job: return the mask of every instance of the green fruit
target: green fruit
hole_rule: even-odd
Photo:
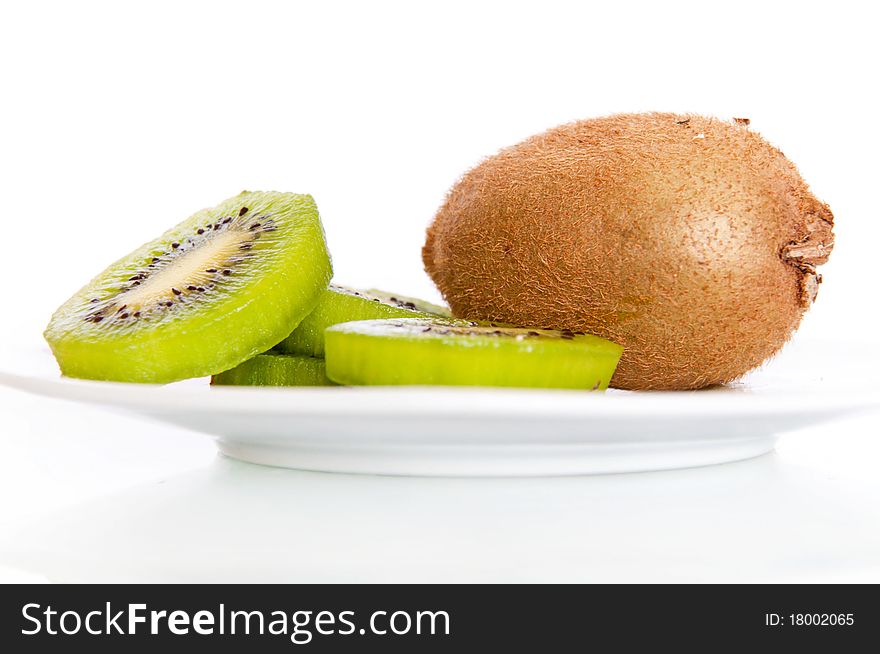
[[[218,373],[231,368],[276,344],[313,309],[331,276],[331,266],[317,209],[311,196],[272,192],[245,192],[211,209],[203,210],[110,266],[59,308],[53,316],[44,334],[64,375],[101,380],[161,383]]]
[[[259,355],[242,363],[231,370],[212,376],[211,385],[256,386],[322,386],[335,385],[325,376],[325,360],[307,356],[295,356],[274,353]]]
[[[452,318],[451,310],[448,307],[428,302],[424,300],[408,296],[389,293],[385,291],[377,289],[368,289],[364,294],[388,304],[395,305],[407,309],[427,314],[431,317],[437,317]]]
[[[276,346],[274,350],[290,354],[301,354],[320,357],[324,357],[324,331],[332,325],[351,321],[390,318],[429,318],[449,315],[448,309],[424,301],[374,290],[360,291],[332,284],[323,294],[316,307],[287,338]]]
[[[559,388],[605,390],[623,351],[619,345],[598,337],[566,331],[463,325],[449,321],[417,319],[352,321],[331,327],[325,333],[327,376],[337,383],[351,385],[445,385]]]

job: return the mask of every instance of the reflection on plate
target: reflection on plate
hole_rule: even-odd
[[[875,363],[860,356],[865,350],[852,344],[806,342],[794,344],[769,366],[733,386],[693,392],[638,393],[613,391],[603,394],[549,390],[403,387],[343,388],[210,388],[204,379],[159,386],[62,379],[45,347],[5,354],[0,361],[0,383],[48,397],[103,405],[210,434],[224,454],[246,461],[307,470],[404,475],[564,475],[654,470],[703,465],[755,457],[772,449],[778,434],[880,405],[880,394],[870,385]]]

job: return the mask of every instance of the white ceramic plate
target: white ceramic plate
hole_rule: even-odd
[[[83,381],[61,378],[47,348],[6,353],[0,360],[0,383],[48,397],[102,405],[210,434],[224,454],[246,461],[309,470],[406,475],[562,475],[655,470],[711,464],[754,457],[772,449],[778,434],[880,405],[880,394],[872,384],[877,362],[864,355],[868,350],[856,344],[806,342],[792,343],[776,361],[736,385],[696,392],[637,393],[613,391],[603,394],[568,391],[414,387],[404,388],[211,388],[204,379],[162,386]]]

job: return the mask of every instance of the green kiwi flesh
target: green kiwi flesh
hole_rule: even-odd
[[[277,344],[314,308],[331,277],[331,265],[317,208],[311,196],[276,192],[244,192],[214,207],[202,210],[107,268],[57,310],[44,333],[63,374],[73,377],[129,382],[162,383],[214,374],[228,370]]]
[[[325,376],[325,360],[308,356],[297,356],[274,353],[260,354],[230,370],[213,376],[211,380],[211,385],[254,386],[326,386],[335,385]]]
[[[452,318],[452,312],[448,307],[429,302],[421,299],[403,295],[389,293],[385,291],[371,288],[362,293],[369,296],[375,300],[377,299],[382,302],[421,313],[428,314],[428,317],[435,317]]]
[[[439,319],[392,319],[360,321],[338,324],[327,329],[325,335],[327,376],[335,382],[348,385],[423,385],[490,386],[603,390],[607,387],[622,352],[620,345],[594,336],[561,331],[469,325]]]
[[[375,290],[363,291],[337,285],[331,285],[323,293],[316,307],[287,338],[276,346],[274,350],[282,353],[306,355],[320,357],[324,356],[324,334],[326,329],[333,325],[351,321],[390,318],[427,318],[450,315],[448,309],[416,299]]]

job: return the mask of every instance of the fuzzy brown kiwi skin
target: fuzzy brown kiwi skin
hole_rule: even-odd
[[[775,354],[791,336],[814,298],[821,278],[816,271],[833,249],[833,217],[829,207],[814,197],[793,164],[740,120],[729,122],[693,115],[653,113],[617,115],[567,124],[532,137],[489,158],[464,175],[451,190],[428,231],[423,256],[425,267],[457,317],[587,332],[616,341],[626,348],[611,384],[617,388],[655,390],[693,389],[732,381]]]

